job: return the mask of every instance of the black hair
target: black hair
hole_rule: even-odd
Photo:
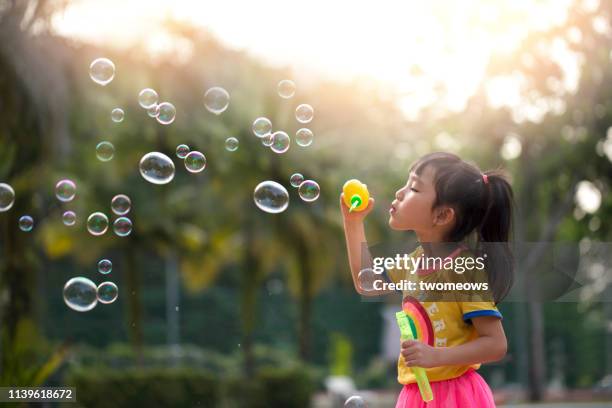
[[[421,157],[411,166],[410,171],[420,175],[427,166],[434,170],[434,181],[436,196],[432,209],[445,204],[454,209],[456,220],[455,226],[446,238],[448,242],[459,242],[468,238],[475,232],[477,242],[476,251],[481,255],[486,254],[484,261],[492,294],[496,304],[500,302],[510,291],[513,281],[514,260],[509,243],[512,226],[512,217],[514,202],[512,188],[503,172],[499,170],[481,172],[478,167],[463,160],[456,155],[444,152],[434,152]]]

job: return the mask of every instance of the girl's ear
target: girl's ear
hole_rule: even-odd
[[[455,219],[455,212],[453,208],[448,206],[440,206],[434,210],[433,215],[433,224],[436,226],[443,226],[450,225]]]

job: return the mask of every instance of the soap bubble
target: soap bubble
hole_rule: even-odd
[[[108,304],[112,303],[117,299],[118,295],[118,288],[113,282],[107,281],[100,283],[97,288],[97,299],[100,303],[104,304]]]
[[[294,82],[290,80],[281,80],[278,84],[278,93],[282,98],[287,99],[293,97],[295,93],[296,87]]]
[[[313,107],[307,104],[301,104],[296,108],[295,115],[296,119],[301,123],[308,123],[313,120],[314,112]]]
[[[120,108],[116,108],[111,111],[111,118],[113,122],[118,123],[122,122],[124,118],[124,111]]]
[[[111,201],[111,208],[113,212],[117,215],[121,216],[126,214],[130,211],[131,207],[131,200],[128,196],[123,194],[119,194],[114,197]]]
[[[153,118],[157,118],[159,116],[160,110],[159,105],[156,104],[151,107],[147,109],[147,113],[149,117]]]
[[[257,185],[254,191],[254,200],[257,207],[266,212],[271,213],[280,213],[287,209],[289,202],[289,195],[285,187],[278,183],[273,181],[264,181]]]
[[[93,309],[97,304],[97,286],[90,280],[83,277],[76,277],[67,281],[63,289],[63,297],[67,306],[76,311],[83,312]]]
[[[304,177],[302,174],[298,173],[295,173],[291,175],[290,180],[291,187],[298,188],[303,181],[304,181]]]
[[[237,138],[233,137],[230,137],[226,139],[225,143],[225,147],[228,151],[232,152],[237,150],[239,146],[239,142]]]
[[[100,161],[107,162],[113,159],[115,150],[113,144],[106,141],[104,141],[97,144],[96,149],[96,156]]]
[[[19,218],[18,224],[20,229],[25,232],[28,232],[32,230],[34,225],[34,221],[32,217],[28,215],[25,215]]]
[[[263,117],[259,117],[254,121],[252,125],[252,129],[254,133],[257,137],[261,138],[270,134],[272,129],[272,125],[271,121],[267,118]]]
[[[358,279],[359,285],[364,291],[370,291],[374,290],[374,283],[382,278],[377,274],[371,268],[367,268],[360,271],[358,275]]]
[[[98,58],[93,61],[90,65],[89,74],[92,80],[100,85],[105,86],[113,80],[115,73],[115,67],[112,61],[108,59],[104,58]]]
[[[189,172],[194,173],[198,173],[204,170],[206,166],[206,160],[205,155],[200,152],[196,151],[191,151],[185,158],[185,167]]]
[[[166,125],[171,124],[175,120],[176,114],[176,109],[173,104],[167,102],[163,102],[158,105],[159,112],[156,118],[159,123]]]
[[[214,114],[218,115],[225,111],[228,108],[230,96],[228,92],[224,89],[220,87],[212,87],[205,92],[204,99],[204,103],[207,110]]]
[[[67,211],[63,213],[62,218],[63,224],[67,226],[74,226],[76,223],[76,213],[72,211]]]
[[[15,193],[12,187],[5,183],[0,183],[0,212],[5,212],[12,208],[15,198]]]
[[[344,408],[366,408],[367,406],[362,397],[358,396],[351,396],[351,397],[347,399],[344,405]]]
[[[190,147],[184,144],[179,144],[176,149],[176,153],[177,157],[181,159],[185,159],[185,158],[190,151]]]
[[[313,141],[314,136],[313,132],[309,129],[305,128],[300,128],[296,133],[296,142],[299,146],[306,147],[311,145]]]
[[[271,147],[272,151],[276,153],[284,153],[289,149],[290,145],[290,138],[284,131],[278,131],[273,134],[273,139]]]
[[[298,191],[299,195],[303,200],[307,202],[311,202],[317,200],[320,194],[320,189],[319,184],[312,180],[304,180],[299,186]]]
[[[158,95],[156,91],[150,88],[146,88],[141,90],[138,96],[138,101],[141,107],[145,109],[148,109],[156,105],[158,101]]]
[[[270,147],[272,144],[274,139],[272,134],[269,134],[261,138],[261,142],[263,146]]]
[[[99,212],[95,212],[90,215],[87,220],[87,228],[90,233],[95,236],[100,236],[104,234],[107,230],[109,221],[107,217],[104,213]]]
[[[73,200],[76,194],[76,184],[72,181],[68,179],[63,179],[58,182],[55,187],[56,196],[60,201],[65,202],[69,202]]]
[[[98,262],[98,271],[102,274],[107,274],[111,272],[112,270],[112,266],[113,266],[111,261],[107,259],[103,259]]]
[[[125,237],[129,235],[132,231],[132,223],[130,219],[126,217],[121,217],[116,219],[113,225],[113,229],[116,235],[121,237]]]
[[[175,168],[174,164],[170,158],[162,153],[156,152],[152,152],[143,156],[139,164],[140,172],[144,179],[154,184],[166,184],[173,180],[175,173]]]

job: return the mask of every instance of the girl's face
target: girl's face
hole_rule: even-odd
[[[434,213],[432,207],[436,197],[434,182],[434,171],[431,166],[426,166],[422,171],[420,176],[415,173],[411,173],[406,185],[397,191],[395,195],[395,199],[392,203],[389,212],[390,216],[389,225],[392,229],[397,230],[429,231],[435,227]]]

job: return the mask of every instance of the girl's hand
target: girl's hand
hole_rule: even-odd
[[[414,366],[418,367],[429,368],[436,367],[442,365],[438,362],[439,358],[440,350],[416,340],[407,340],[401,343],[401,354],[404,358],[405,364],[410,367]]]
[[[344,193],[341,193],[340,198],[340,205],[342,214],[345,222],[358,222],[363,220],[372,210],[375,202],[374,198],[369,198],[368,206],[362,211],[355,211],[349,213],[349,209],[343,201]]]

